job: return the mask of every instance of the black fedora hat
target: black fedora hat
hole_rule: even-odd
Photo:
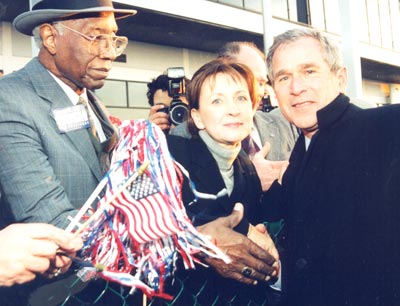
[[[58,20],[80,17],[78,15],[93,14],[101,12],[114,12],[116,20],[118,19],[134,15],[138,11],[127,9],[114,9],[113,5],[111,0],[43,0],[38,2],[33,6],[31,11],[25,12],[19,15],[14,19],[13,24],[16,30],[27,35],[32,35],[32,31],[37,25]]]

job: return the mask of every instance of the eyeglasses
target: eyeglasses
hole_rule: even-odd
[[[123,36],[115,36],[103,34],[93,35],[89,36],[82,33],[65,25],[61,23],[56,23],[73,32],[90,41],[89,52],[96,55],[100,54],[104,50],[110,46],[110,41],[115,52],[117,57],[121,55],[125,49],[128,43],[128,38]]]

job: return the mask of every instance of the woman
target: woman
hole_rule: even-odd
[[[276,258],[276,269],[270,274],[276,277],[278,254],[267,233],[259,230],[253,226],[263,221],[263,205],[261,205],[261,185],[254,167],[246,155],[241,152],[241,141],[247,137],[251,131],[254,113],[257,106],[258,96],[256,81],[251,71],[244,65],[223,59],[216,59],[202,66],[194,75],[187,88],[187,96],[189,103],[190,115],[188,126],[193,138],[187,139],[168,135],[168,143],[170,151],[175,160],[185,168],[191,178],[184,182],[182,193],[184,203],[188,214],[195,226],[200,226],[231,213],[236,203],[241,202],[244,207],[244,217],[234,230],[248,237],[262,247],[268,249]],[[177,278],[184,282],[175,284],[175,290],[185,289],[178,298],[179,305],[193,305],[195,300],[202,305],[224,305],[229,302],[235,305],[246,305],[251,302],[266,304],[268,300],[266,283],[253,281],[251,286],[234,280],[222,277],[212,268],[199,268],[193,271],[178,272]],[[256,272],[251,270],[251,274]]]

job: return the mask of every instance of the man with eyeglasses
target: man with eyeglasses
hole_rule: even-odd
[[[3,77],[0,81],[0,185],[2,196],[0,205],[1,217],[6,224],[21,222],[37,222],[50,223],[62,228],[69,224],[68,216],[73,216],[89,197],[106,171],[109,164],[109,155],[116,142],[117,134],[108,118],[107,111],[91,91],[102,87],[116,57],[123,52],[128,42],[127,38],[116,36],[117,28],[116,19],[134,15],[136,10],[114,9],[111,0],[43,0],[36,3],[31,10],[16,17],[13,24],[17,31],[27,35],[33,35],[39,47],[39,54],[20,70]],[[17,296],[17,300],[14,305],[26,305]],[[45,301],[41,301],[42,305],[50,305]]]

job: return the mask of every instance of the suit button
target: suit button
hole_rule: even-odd
[[[307,264],[307,260],[303,258],[301,258],[297,260],[296,263],[296,269],[301,270],[306,268]]]

